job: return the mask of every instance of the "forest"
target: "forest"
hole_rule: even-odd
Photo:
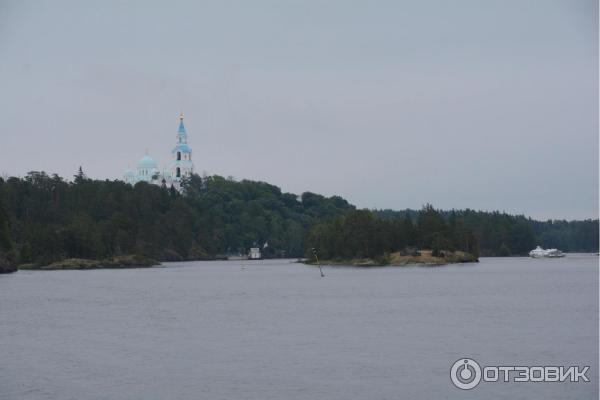
[[[437,257],[444,251],[453,252],[457,250],[472,254],[477,259],[479,250],[478,243],[472,231],[464,223],[463,219],[453,214],[447,219],[428,203],[420,211],[393,218],[382,218],[375,212],[367,210],[352,210],[330,220],[317,224],[310,229],[307,241],[309,247],[318,249],[320,256],[327,260],[336,260],[369,259],[382,260],[387,253],[399,252],[413,253],[420,249],[432,249],[432,255]],[[414,214],[417,218],[412,218],[410,214]]]
[[[547,248],[557,248],[567,252],[598,252],[599,232],[599,219],[591,219],[574,221],[558,220],[537,221],[522,215],[512,215],[501,212],[486,212],[467,209],[461,210],[440,211],[441,215],[448,221],[458,220],[468,229],[472,231],[478,242],[480,256],[496,256],[525,255],[537,245]],[[401,211],[385,210],[374,211],[381,218],[391,220],[403,218],[408,215],[413,221],[417,220],[418,212],[409,209]]]
[[[269,183],[210,176],[204,177],[193,175],[184,181],[182,194],[171,188],[141,183],[131,186],[119,180],[89,180],[81,170],[70,180],[40,172],[30,172],[24,177],[0,178],[0,264],[43,264],[70,258],[103,259],[130,254],[144,255],[162,261],[210,259],[245,252],[252,246],[262,247],[265,257],[302,257],[309,254],[312,247],[332,257],[363,255],[372,256],[409,247],[468,251],[484,256],[524,255],[535,246],[557,247],[564,251],[598,252],[598,220],[572,221],[536,221],[522,216],[467,210],[440,211],[427,204],[420,211],[360,210],[339,196],[326,197],[308,192],[299,195],[282,192],[280,188]]]

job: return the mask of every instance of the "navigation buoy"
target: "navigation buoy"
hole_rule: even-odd
[[[325,276],[322,269],[318,256],[316,248],[312,248],[312,252],[315,257],[320,271],[321,277],[323,277]]]

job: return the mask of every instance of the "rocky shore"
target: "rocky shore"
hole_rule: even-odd
[[[0,250],[0,274],[7,274],[11,272],[15,272],[17,270],[17,266],[14,261],[13,253],[12,251],[8,252],[5,252]]]
[[[108,259],[98,260],[72,258],[54,262],[48,265],[28,264],[20,265],[17,269],[26,270],[76,270],[99,269],[141,268],[155,266],[160,264],[159,262],[151,258],[139,255],[125,255]]]
[[[433,256],[431,250],[422,250],[409,254],[405,254],[400,252],[390,253],[376,259],[365,258],[361,259],[347,259],[321,260],[321,264],[328,265],[344,265],[368,267],[371,266],[400,266],[413,265],[436,266],[450,264],[461,263],[478,262],[478,258],[472,254],[460,251],[440,251],[438,255]],[[317,264],[314,262],[306,261],[309,264]]]

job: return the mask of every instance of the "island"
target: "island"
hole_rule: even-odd
[[[478,258],[473,254],[462,251],[442,251],[438,254],[434,255],[432,250],[420,250],[409,253],[402,251],[392,253],[373,258],[355,258],[347,259],[337,258],[333,259],[317,260],[313,258],[304,260],[305,264],[316,265],[319,263],[323,265],[355,266],[360,267],[389,266],[407,266],[412,265],[433,266],[437,266],[449,264],[466,263],[479,262]]]
[[[17,269],[24,270],[77,270],[102,269],[144,268],[160,265],[158,261],[148,257],[140,255],[127,255],[125,256],[117,256],[112,258],[99,260],[75,258],[71,258],[53,262],[47,265],[37,264],[32,263],[19,265]]]
[[[447,220],[430,205],[426,205],[418,214],[416,225],[408,216],[401,219],[387,219],[379,217],[367,210],[352,210],[342,215],[314,225],[310,231],[307,240],[311,250],[306,254],[307,262],[313,264],[320,262],[324,264],[337,265],[370,266],[419,264],[424,265],[439,265],[455,263],[477,262],[479,256],[477,242],[472,230],[466,228],[460,220],[452,219]]]

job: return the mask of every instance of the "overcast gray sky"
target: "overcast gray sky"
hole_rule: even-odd
[[[427,201],[440,208],[469,208],[523,213],[536,218],[582,218],[598,216],[598,8],[596,1],[507,0],[489,1],[167,1],[91,1],[0,1],[0,173],[23,175],[30,170],[44,170],[71,178],[80,164],[89,177],[119,179],[124,169],[135,166],[146,150],[162,165],[168,164],[180,113],[183,109],[197,172],[267,181],[295,193],[311,191],[328,195],[339,194],[362,208],[418,208]]]

